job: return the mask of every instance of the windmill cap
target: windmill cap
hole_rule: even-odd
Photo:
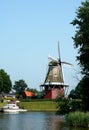
[[[56,61],[50,61],[48,65],[51,66],[57,66],[58,64],[58,62]]]

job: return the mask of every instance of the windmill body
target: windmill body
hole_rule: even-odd
[[[69,85],[64,83],[63,75],[62,68],[62,64],[59,51],[59,43],[58,46],[58,50],[59,58],[57,60],[49,56],[50,57],[48,57],[50,61],[49,60],[48,66],[48,70],[45,80],[43,84],[41,84],[41,87],[44,87],[45,95],[44,93],[44,98],[50,99],[54,99],[59,95],[57,94],[61,94],[64,95],[65,93],[64,88],[69,86]],[[70,65],[72,64],[65,62],[64,62],[63,63]]]

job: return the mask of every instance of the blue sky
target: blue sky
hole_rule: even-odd
[[[74,49],[72,37],[75,33],[75,28],[69,23],[75,18],[76,14],[76,9],[80,6],[82,1],[85,1],[83,0],[66,0],[68,1],[62,0],[1,0],[0,3],[0,69],[2,68],[3,69],[9,74],[13,84],[14,84],[14,81],[17,81],[21,79],[25,80],[25,81],[29,87],[39,89],[39,85],[44,82],[45,76],[47,71],[48,57],[49,53],[52,57],[58,58],[57,43],[59,39],[60,44],[61,58],[64,61],[70,62],[74,65],[72,68],[66,67],[68,66],[63,66],[63,71],[65,79],[65,83],[66,81],[70,86],[69,90],[73,89],[76,85],[78,81],[77,78],[78,74],[80,70],[78,65],[77,64],[76,60],[77,50]]]

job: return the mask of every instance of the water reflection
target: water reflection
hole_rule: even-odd
[[[54,115],[56,114],[52,112],[25,112],[27,113],[12,114],[8,114],[0,113],[0,130],[86,130],[88,129],[83,129],[68,127],[68,126],[64,120],[65,119],[61,116]]]

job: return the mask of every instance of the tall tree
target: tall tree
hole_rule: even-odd
[[[80,66],[81,64],[82,69],[82,73],[87,76],[89,76],[89,3],[87,0],[86,2],[82,2],[82,6],[79,7],[76,13],[77,15],[76,17],[72,22],[73,25],[76,26],[76,33],[74,37],[73,36],[74,43],[74,47],[77,48],[78,48],[78,52],[77,61],[78,59]]]
[[[81,81],[80,82],[79,86],[81,87],[80,91],[82,94],[82,98],[84,109],[85,110],[89,110],[89,103],[88,105],[89,97],[89,2],[87,1],[83,2],[82,2],[80,7],[78,9],[76,13],[77,14],[75,19],[72,22],[72,23],[76,28],[76,32],[74,38],[73,36],[74,43],[74,47],[79,50],[78,51],[77,60],[78,60],[81,67],[81,72],[83,75],[83,77]]]
[[[10,91],[12,88],[12,83],[9,75],[2,69],[0,71],[0,92],[5,92],[6,93],[10,92]]]
[[[3,79],[1,73],[0,74],[0,94],[3,90]]]
[[[15,83],[13,87],[13,88],[16,92],[18,94],[22,94],[24,90],[26,90],[28,88],[27,85],[24,80],[20,79],[22,80],[16,81],[15,82]]]

